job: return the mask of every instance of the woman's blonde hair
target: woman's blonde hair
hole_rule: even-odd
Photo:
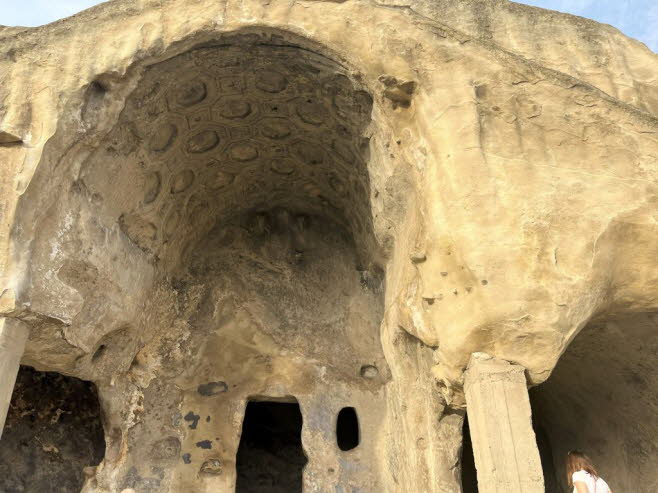
[[[569,487],[573,487],[573,482],[572,477],[575,472],[582,470],[586,471],[596,479],[598,478],[598,473],[588,456],[578,450],[568,451],[566,463],[566,470],[568,483]]]

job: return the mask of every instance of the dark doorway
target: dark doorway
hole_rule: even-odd
[[[535,433],[537,445],[539,451],[545,487],[545,493],[563,493],[562,485],[560,483],[561,476],[558,475],[553,461],[552,449],[548,435],[544,428],[539,422],[538,415],[533,408],[533,429]],[[531,405],[533,394],[531,390]]]
[[[336,433],[338,446],[343,451],[348,451],[357,447],[360,442],[360,433],[357,413],[353,407],[347,407],[340,410],[337,418]]]
[[[67,493],[81,490],[85,477],[83,469],[88,466],[96,466],[102,461],[105,451],[104,433],[101,421],[101,411],[96,386],[92,383],[53,372],[42,372],[26,366],[21,366],[13,392],[6,423],[0,444],[0,492],[9,493],[32,492]]]
[[[293,493],[302,491],[302,472],[307,460],[301,444],[302,416],[298,403],[266,402],[253,401],[248,403],[245,413],[240,444],[236,460],[237,478],[236,493]]]
[[[463,493],[478,493],[477,477],[469,425],[467,416],[465,415],[463,429],[463,440],[461,456],[461,465],[462,487]]]

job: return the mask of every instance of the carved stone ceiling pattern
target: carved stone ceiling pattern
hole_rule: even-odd
[[[104,141],[103,153],[95,156],[83,172],[85,183],[103,196],[111,193],[120,206],[115,213],[124,232],[143,250],[162,256],[169,250],[184,248],[192,236],[205,234],[213,226],[247,212],[283,207],[299,213],[328,217],[350,230],[357,239],[366,232],[370,219],[368,174],[366,165],[368,142],[363,133],[370,120],[372,100],[368,93],[356,87],[337,64],[324,57],[300,48],[256,44],[249,46],[220,46],[199,48],[150,67],[129,99],[117,125]],[[108,183],[116,188],[112,191],[107,190]]]

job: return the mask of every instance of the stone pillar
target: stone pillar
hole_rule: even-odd
[[[16,319],[6,318],[0,318],[0,439],[4,425],[21,359],[29,332],[26,325],[22,322]]]
[[[478,489],[480,493],[544,493],[544,483],[541,463],[531,419],[531,411],[524,368],[482,353],[473,353],[465,377],[465,392],[470,431],[478,480]]]

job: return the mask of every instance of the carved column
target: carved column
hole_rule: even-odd
[[[541,463],[531,419],[531,411],[524,368],[482,353],[473,353],[465,377],[465,391],[469,423],[478,480],[479,493],[544,493],[544,484]]]
[[[6,417],[21,359],[28,336],[28,329],[24,323],[16,319],[4,318],[0,318],[0,437],[1,439]]]

